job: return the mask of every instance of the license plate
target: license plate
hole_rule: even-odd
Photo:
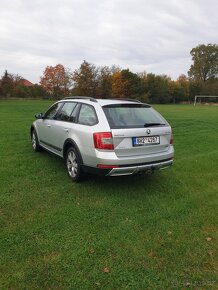
[[[144,137],[134,137],[133,140],[133,146],[140,146],[151,145],[160,144],[160,136],[148,136]]]

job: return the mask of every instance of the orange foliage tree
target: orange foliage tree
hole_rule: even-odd
[[[49,93],[56,98],[57,98],[68,95],[71,84],[71,76],[70,71],[65,68],[62,64],[58,64],[55,66],[47,66],[44,71],[40,81],[41,86]]]
[[[121,71],[116,71],[112,76],[112,93],[113,97],[118,98],[125,98],[125,93],[128,82],[127,81],[123,79]]]

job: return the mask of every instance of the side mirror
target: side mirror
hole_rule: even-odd
[[[44,118],[44,114],[42,113],[37,113],[36,115],[35,113],[35,118],[38,119],[43,119]]]

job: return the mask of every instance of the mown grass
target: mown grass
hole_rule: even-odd
[[[1,225],[0,288],[5,289],[158,289],[183,289],[188,286],[192,289],[218,289],[218,263],[217,259],[218,217],[217,195],[218,191],[218,107],[178,105],[155,106],[168,120],[173,127],[176,153],[174,166],[170,169],[148,176],[136,176],[109,178],[92,177],[80,184],[72,183],[68,177],[62,160],[45,152],[35,154],[31,148],[29,130],[35,112],[44,111],[51,102],[45,101],[0,101],[0,221]],[[206,241],[209,236],[212,241]]]

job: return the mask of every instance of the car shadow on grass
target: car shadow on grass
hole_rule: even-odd
[[[152,195],[159,196],[169,195],[169,191],[172,192],[178,192],[178,186],[174,183],[169,190],[169,178],[166,179],[166,172],[157,171],[152,174],[148,174],[144,173],[132,175],[124,176],[108,177],[104,177],[92,175],[88,175],[85,181],[79,184],[79,187],[81,187],[84,195],[88,195],[90,192],[95,195],[108,196],[120,196],[125,197],[129,199],[133,198],[138,199],[144,198],[145,195],[154,196]]]
[[[153,195],[154,194],[167,192],[167,188],[169,187],[169,183],[170,177],[172,173],[172,168],[166,170],[157,170],[152,173],[140,173],[131,175],[115,176],[114,177],[93,175],[94,174],[87,174],[84,180],[78,183],[73,183],[68,176],[64,161],[56,156],[45,151],[40,152],[41,160],[43,160],[43,166],[48,163],[48,169],[49,173],[55,173],[55,178],[57,178],[59,185],[61,181],[67,185],[67,187],[72,186],[72,190],[78,189],[82,194],[87,195],[91,194],[116,195],[128,196],[132,194],[134,197],[142,195],[147,194]],[[178,186],[174,183],[173,183],[170,190],[176,189]]]

